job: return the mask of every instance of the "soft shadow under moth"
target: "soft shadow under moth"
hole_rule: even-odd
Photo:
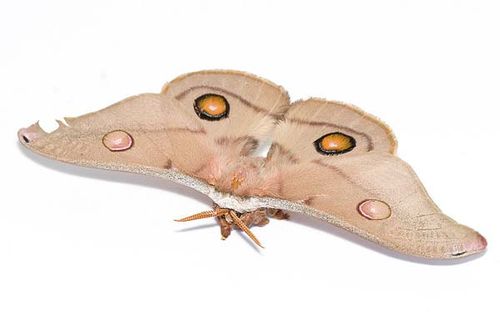
[[[249,227],[265,225],[269,217],[286,218],[286,211],[305,213],[340,227],[395,251],[415,256],[431,258],[458,258],[481,252],[486,248],[486,239],[470,228],[457,223],[441,212],[430,198],[411,167],[396,156],[396,140],[389,127],[376,118],[351,105],[315,98],[290,103],[287,92],[281,87],[261,78],[243,72],[214,70],[191,73],[179,77],[164,86],[161,93],[133,96],[99,111],[74,118],[65,118],[66,123],[59,122],[59,128],[51,133],[44,132],[37,123],[19,131],[19,139],[28,149],[45,156],[72,164],[151,175],[171,180],[195,189],[213,199],[214,208],[185,218],[180,221],[216,216],[223,239],[229,235],[233,226],[243,230],[257,245],[262,246]],[[264,140],[272,143],[266,157],[255,156],[255,150]]]

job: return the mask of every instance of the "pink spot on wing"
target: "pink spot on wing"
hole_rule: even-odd
[[[480,249],[485,249],[487,246],[487,241],[482,235],[478,233],[479,235],[479,243],[478,243],[480,247]]]
[[[121,130],[118,130],[107,133],[103,138],[102,141],[105,147],[112,151],[123,151],[127,150],[131,148],[133,144],[133,138],[126,132]]]
[[[474,235],[474,237],[469,240],[465,245],[466,250],[469,252],[475,252],[483,250],[487,247],[487,242],[485,238],[480,234],[476,232]]]
[[[40,137],[40,131],[37,131],[36,127],[34,126],[30,126],[30,127],[19,130],[18,135],[24,142],[29,143]]]
[[[388,204],[384,202],[379,200],[370,199],[362,202],[358,205],[358,212],[364,217],[371,220],[380,220],[389,218],[391,214],[391,209]]]

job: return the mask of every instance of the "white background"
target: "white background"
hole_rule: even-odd
[[[109,1],[86,1],[77,4],[66,1],[2,1],[0,5],[0,130],[1,141],[0,206],[0,333],[427,333],[499,333],[500,262],[498,150],[500,54],[500,9],[495,1],[355,1],[337,2],[217,1]],[[486,254],[467,261],[441,262],[418,261],[391,253],[319,221],[295,214],[290,221],[273,221],[266,227],[253,230],[267,248],[259,253],[237,232],[224,242],[219,240],[219,230],[210,219],[179,226],[173,219],[207,209],[211,202],[191,190],[155,179],[63,165],[30,154],[17,144],[16,130],[39,119],[49,129],[54,119],[94,111],[135,93],[159,91],[163,83],[185,72],[216,68],[239,69],[260,75],[288,88],[292,99],[317,96],[351,102],[390,123],[399,139],[399,155],[414,167],[436,202],[451,217],[482,232],[490,243]]]

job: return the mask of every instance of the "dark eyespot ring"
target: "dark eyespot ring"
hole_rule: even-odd
[[[217,94],[213,94],[205,94],[195,99],[194,104],[194,109],[196,113],[200,118],[211,121],[221,120],[222,119],[228,117],[230,109],[229,103],[225,97]]]
[[[314,145],[317,151],[322,154],[327,155],[337,155],[346,153],[352,151],[356,146],[356,140],[352,137],[343,133],[339,132],[333,132],[324,135],[315,141],[314,140]]]

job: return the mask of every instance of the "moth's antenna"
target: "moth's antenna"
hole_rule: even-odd
[[[244,223],[236,214],[234,211],[229,211],[229,215],[230,215],[233,221],[242,231],[246,233],[251,240],[260,247],[264,248],[260,242],[256,237]]]
[[[213,217],[219,217],[224,215],[227,214],[229,210],[217,208],[216,210],[206,211],[201,212],[190,216],[174,220],[177,222],[184,222],[201,219]]]
[[[177,219],[174,221],[180,222],[184,222],[201,219],[213,217],[220,217],[228,215],[230,216],[231,223],[234,223],[240,229],[257,245],[262,248],[264,248],[260,242],[254,234],[250,230],[244,222],[238,216],[235,211],[227,209],[220,208],[216,208],[215,210],[208,211],[204,211],[181,219]]]

